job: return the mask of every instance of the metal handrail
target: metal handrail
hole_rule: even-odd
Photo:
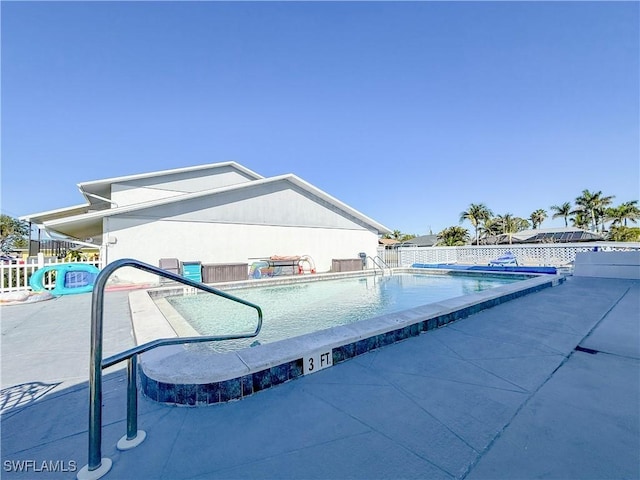
[[[127,448],[131,448],[141,442],[146,434],[137,430],[137,384],[136,379],[137,355],[160,346],[256,337],[261,330],[263,317],[261,308],[257,305],[214,288],[134,259],[119,259],[105,266],[97,276],[92,295],[91,320],[91,345],[89,391],[90,396],[89,415],[89,448],[88,463],[78,474],[79,479],[89,478],[96,479],[106,474],[111,466],[111,460],[101,458],[102,416],[102,370],[125,360],[128,361],[127,421],[127,435],[120,442],[130,442]],[[235,335],[190,337],[157,339],[117,354],[102,360],[104,293],[107,280],[115,270],[127,266],[149,272],[256,309],[258,316],[258,323],[254,333]],[[135,440],[139,433],[143,433],[142,439]]]
[[[383,276],[385,267],[390,271],[391,271],[391,267],[387,264],[378,256],[374,257],[368,256],[368,258],[372,260],[372,262],[374,265],[374,273],[376,272],[375,268],[376,266],[381,269],[382,273]],[[377,262],[379,261],[382,265],[382,266]]]

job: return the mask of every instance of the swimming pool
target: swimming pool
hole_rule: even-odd
[[[232,294],[262,307],[264,318],[262,330],[256,338],[209,343],[209,347],[216,352],[226,352],[276,341],[397,312],[458,296],[471,294],[522,280],[523,277],[481,275],[443,275],[402,273],[390,276],[375,276],[337,279],[318,282],[300,282],[284,285],[236,289]],[[181,295],[166,297],[170,306],[201,335],[227,335],[254,331],[256,322],[255,311],[247,307],[207,293],[195,295]]]
[[[406,305],[396,304],[399,310],[358,321],[292,337],[260,344],[254,347],[222,352],[212,351],[206,344],[172,345],[157,348],[141,354],[138,362],[141,390],[147,398],[161,403],[189,406],[201,406],[241,399],[261,391],[332,366],[379,348],[423,334],[510,300],[561,284],[565,280],[563,275],[527,275],[512,274],[496,274],[508,281],[501,285],[477,291],[478,281],[464,287],[463,294],[427,303],[422,298],[419,306],[405,309]],[[183,329],[158,306],[164,302],[168,306],[167,297],[190,293],[181,287],[175,286],[130,292],[129,298],[135,339],[140,344],[160,338],[197,335],[193,327]],[[393,277],[374,276],[371,272],[348,272],[313,275],[307,281],[322,283],[326,280],[351,277],[368,278],[364,284],[384,292],[391,279],[401,273],[424,274],[424,270],[409,268],[394,269]],[[292,282],[302,287],[297,293],[304,292],[304,288],[297,278],[262,279],[215,286],[235,295],[242,292],[235,287],[251,285],[288,287]],[[346,292],[339,289],[334,295],[328,295],[323,303],[333,303]],[[464,274],[483,281],[497,275],[484,273]],[[406,283],[426,281],[426,277],[417,278],[410,276],[395,279]],[[460,271],[433,271],[443,277],[461,275]],[[307,311],[315,304],[308,301],[308,296],[297,295],[308,302],[304,304]],[[293,302],[286,302],[280,297],[278,303],[293,308]],[[373,303],[372,296],[363,304]]]

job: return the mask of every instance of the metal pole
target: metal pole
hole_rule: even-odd
[[[101,467],[102,460],[101,455],[102,389],[103,322],[104,306],[104,290],[107,280],[117,265],[108,265],[97,276],[92,295],[91,320],[91,345],[89,391],[90,396],[89,407],[89,442],[88,463],[87,467],[88,471],[94,471]]]
[[[138,432],[137,427],[137,385],[136,381],[137,359],[137,355],[133,355],[127,360],[128,368],[127,406],[127,434],[126,438],[128,441],[136,438]]]
[[[98,469],[101,465],[101,429],[102,411],[101,407],[102,401],[102,368],[101,364],[102,358],[103,300],[102,290],[96,286],[93,291],[92,306],[91,347],[89,388],[90,392],[89,419],[89,445],[88,468],[89,471]]]

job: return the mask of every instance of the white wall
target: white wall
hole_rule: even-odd
[[[580,252],[576,253],[574,268],[574,276],[634,279],[640,280],[640,252],[636,251],[622,252],[616,252],[598,251],[596,252]]]
[[[186,223],[167,220],[160,220],[134,225],[131,220],[117,220],[112,218],[109,223],[110,237],[115,243],[107,247],[107,263],[122,258],[133,258],[158,267],[160,258],[177,258],[182,261],[200,261],[204,263],[228,263],[245,262],[249,264],[259,258],[268,258],[273,255],[288,256],[310,255],[314,260],[317,272],[330,271],[332,259],[358,258],[359,252],[364,252],[373,257],[377,254],[378,237],[377,232],[363,229],[341,229],[212,223]],[[138,283],[155,282],[158,277],[127,267],[115,273],[120,281]]]
[[[373,257],[377,254],[378,231],[349,210],[327,201],[286,178],[273,181],[247,185],[243,188],[233,189],[137,210],[133,212],[105,217],[103,227],[107,263],[123,258],[132,258],[157,266],[161,258],[177,258],[182,261],[199,261],[203,263],[248,263],[273,256],[312,256],[317,272],[329,271],[333,259],[359,258],[360,251]],[[132,268],[127,268],[116,274],[123,281],[141,282],[154,281],[158,278]],[[130,192],[132,198],[145,196],[144,187]],[[178,188],[178,181],[168,182],[167,187]],[[228,175],[224,181],[234,181]],[[197,185],[190,183],[190,188]]]

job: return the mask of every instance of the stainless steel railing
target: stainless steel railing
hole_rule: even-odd
[[[256,337],[262,328],[262,311],[259,306],[209,286],[133,259],[119,259],[104,267],[97,276],[92,295],[91,318],[91,344],[89,390],[89,446],[88,464],[80,470],[77,476],[79,480],[101,478],[111,469],[111,459],[102,458],[101,448],[102,432],[102,370],[127,359],[127,434],[118,443],[118,448],[123,449],[133,448],[143,441],[146,434],[137,429],[137,355],[158,347],[168,345],[206,342]],[[258,316],[256,330],[250,333],[234,335],[170,338],[158,339],[132,348],[107,358],[102,359],[103,337],[104,292],[107,280],[114,271],[124,267],[132,267],[158,275],[250,307],[256,310]]]
[[[373,264],[374,274],[376,271],[376,267],[380,269],[383,276],[384,276],[385,271],[385,267],[390,273],[392,271],[388,264],[385,263],[383,259],[378,256],[372,257],[370,256],[366,257],[371,260]]]

